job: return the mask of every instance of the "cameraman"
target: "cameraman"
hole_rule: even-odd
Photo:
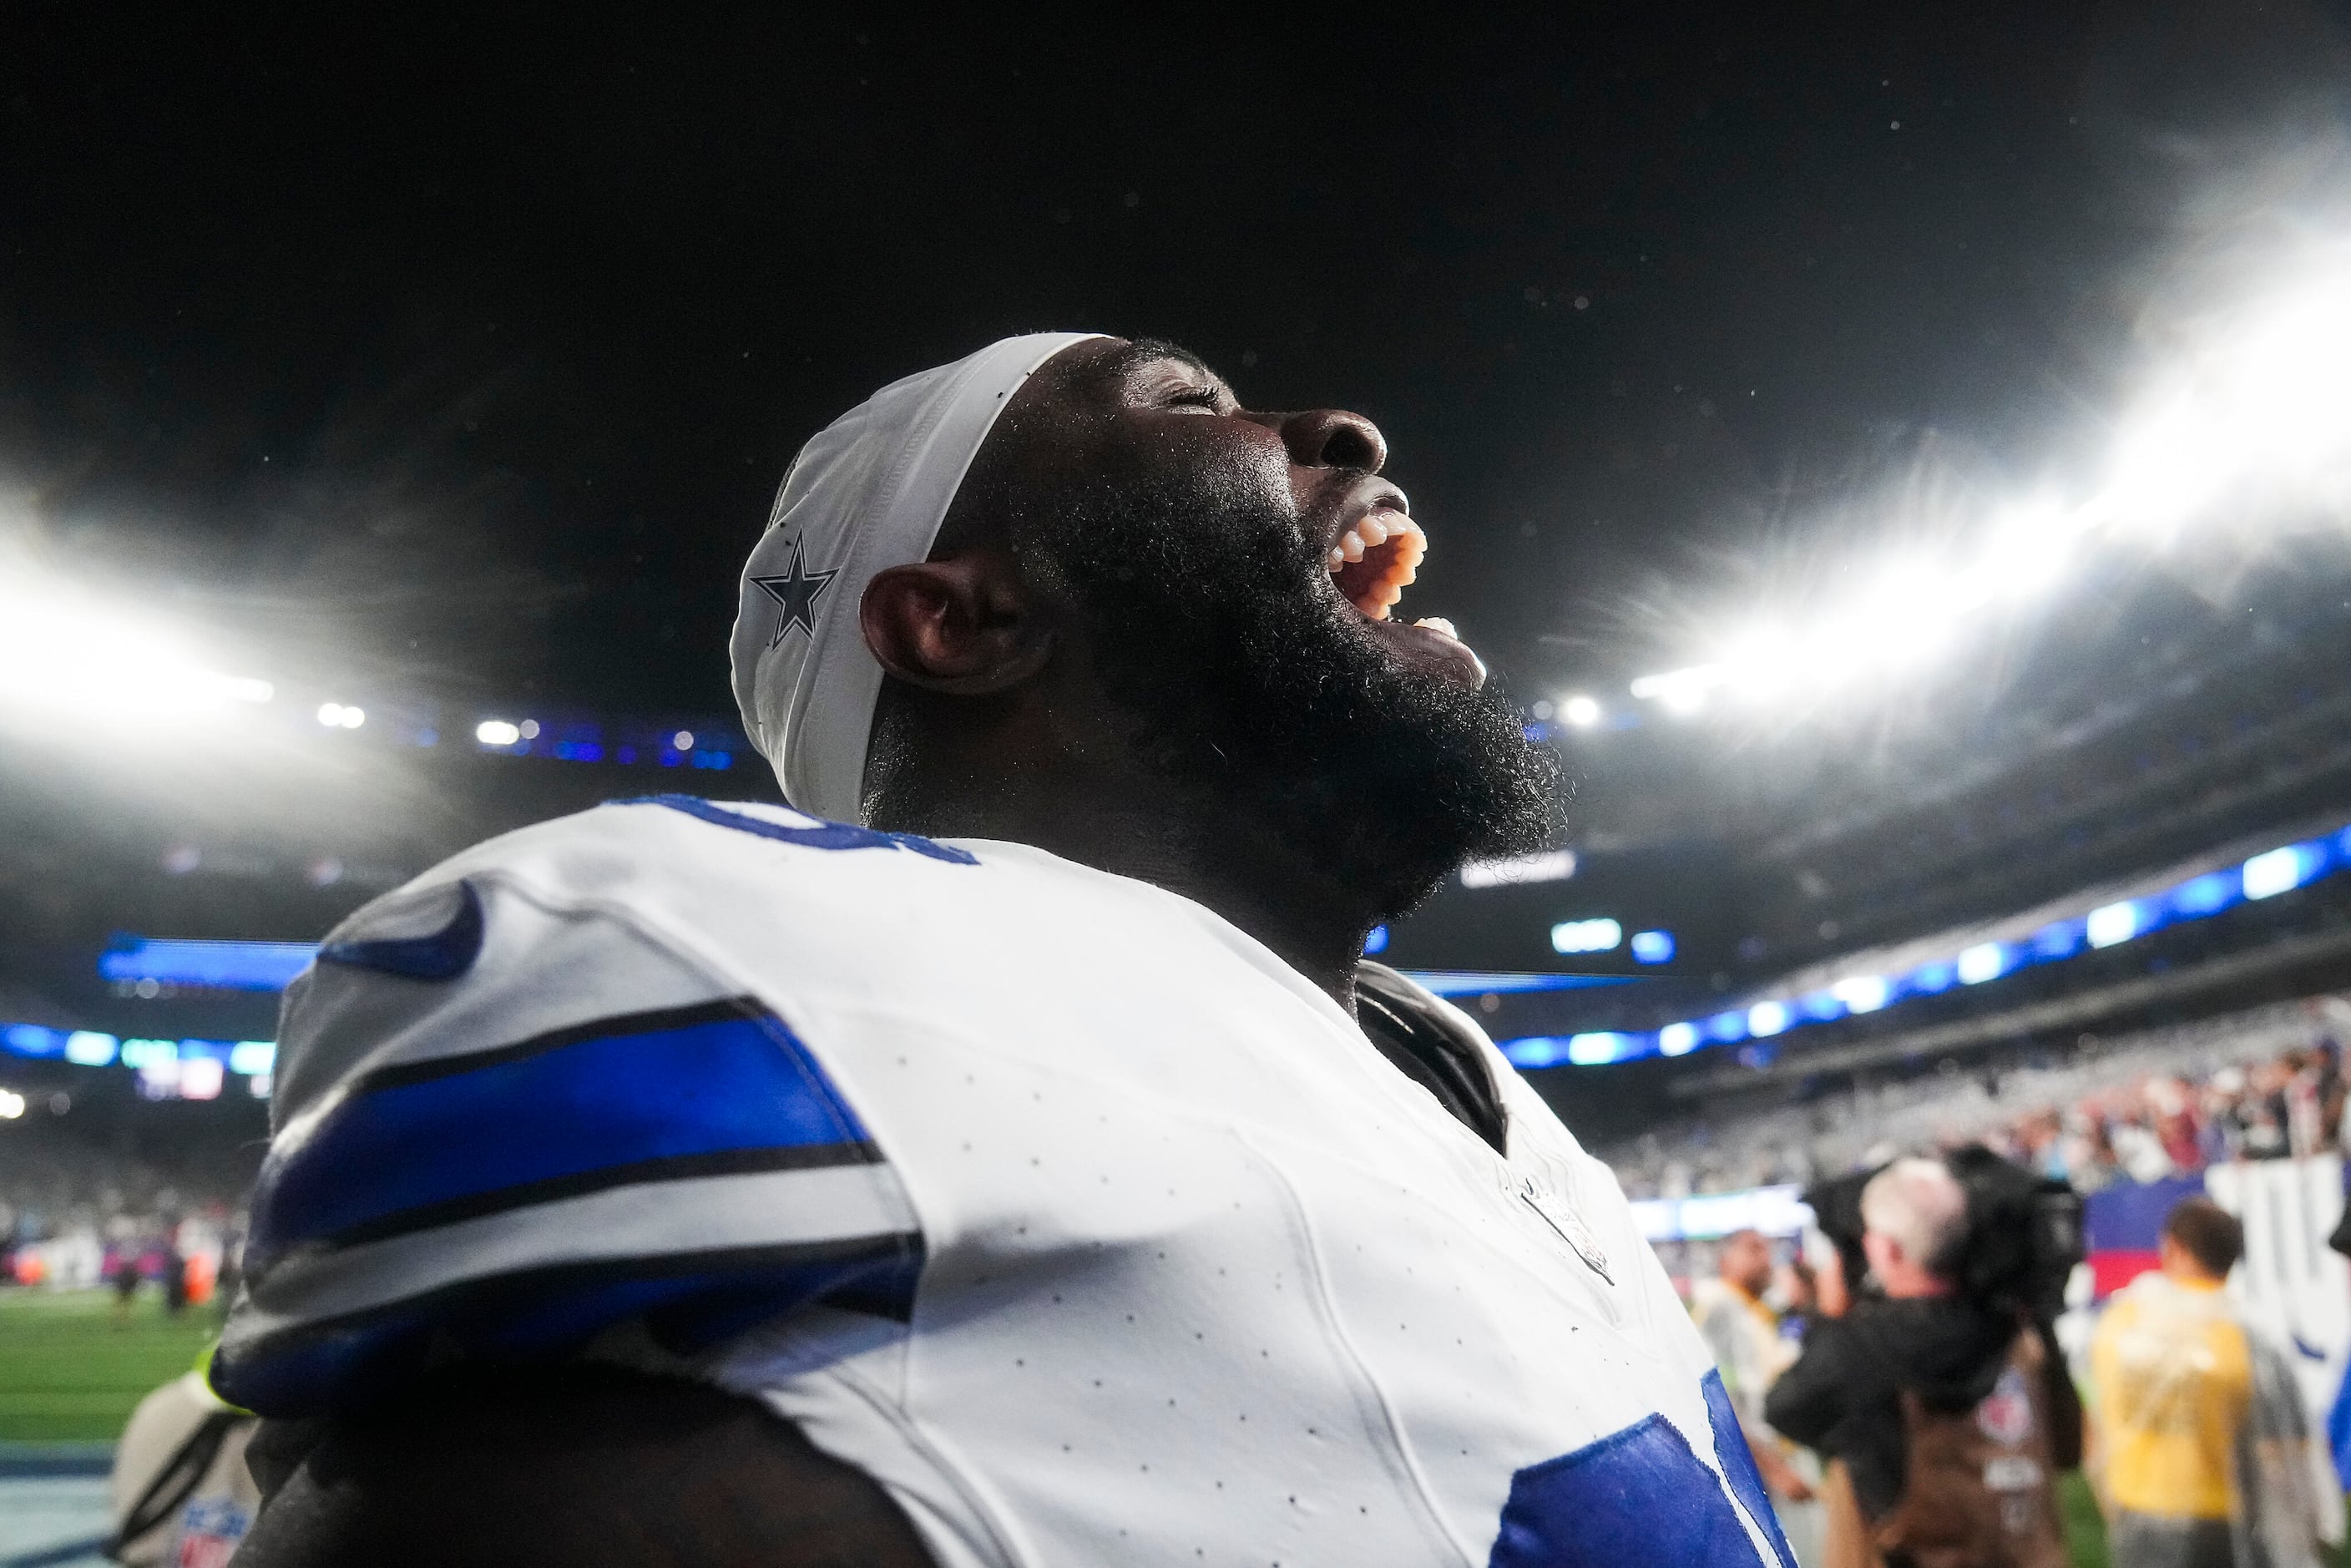
[[[1823,1317],[1808,1333],[1802,1356],[1772,1387],[1764,1410],[1771,1427],[1837,1464],[1850,1490],[1846,1507],[1833,1471],[1827,1560],[1836,1565],[1884,1563],[1893,1568],[2064,1568],[2067,1558],[2053,1491],[2055,1472],[2080,1463],[2080,1407],[2063,1359],[2022,1278],[2001,1286],[1961,1284],[1981,1276],[1969,1266],[1973,1230],[1968,1188],[1941,1160],[1899,1159],[1867,1179],[1859,1195],[1860,1246],[1869,1281],[1849,1295],[1838,1262],[1823,1269]],[[2006,1215],[1984,1215],[1986,1232],[2007,1226]],[[1985,1250],[1999,1251],[2007,1239],[1989,1236]]]

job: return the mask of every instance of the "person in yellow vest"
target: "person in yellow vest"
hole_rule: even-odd
[[[2111,1560],[2136,1568],[2316,1568],[2320,1538],[2340,1538],[2341,1498],[2323,1479],[2325,1461],[2285,1358],[2241,1321],[2223,1285],[2244,1249],[2241,1222],[2207,1198],[2191,1197],[2169,1212],[2160,1239],[2160,1269],[2134,1281],[2107,1306],[2092,1342],[2096,1472],[2108,1516]]]

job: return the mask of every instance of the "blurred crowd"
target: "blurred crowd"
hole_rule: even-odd
[[[2010,1158],[2089,1192],[2121,1179],[2146,1184],[2233,1160],[2301,1157],[2342,1146],[2345,1091],[2341,1048],[2330,1040],[2250,1064],[2226,1066],[2196,1082],[2175,1073],[2154,1074],[2065,1106],[2039,1109],[1987,1132],[1985,1142]]]
[[[1945,1147],[1974,1140],[2087,1193],[2117,1181],[2149,1182],[2234,1160],[2296,1157],[2343,1146],[2346,1088],[2341,1039],[2351,1038],[2351,1001],[2329,998],[2103,1040],[2085,1037],[2060,1061],[2046,1056],[1961,1071],[1952,1068],[1855,1085],[1803,1102],[1696,1118],[1634,1141],[1597,1149],[1634,1198],[1677,1197],[1812,1180],[1881,1163],[1900,1149]]]
[[[231,1283],[244,1226],[242,1204],[247,1176],[240,1162],[193,1159],[167,1168],[124,1152],[49,1134],[36,1124],[15,1127],[0,1143],[0,1287],[111,1288],[125,1302],[150,1290],[172,1311],[213,1301]]]

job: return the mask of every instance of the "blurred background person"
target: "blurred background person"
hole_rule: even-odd
[[[246,1533],[258,1506],[259,1492],[245,1461],[246,1449],[259,1424],[256,1417],[225,1402],[212,1392],[201,1369],[186,1373],[150,1393],[139,1403],[117,1445],[108,1489],[113,1521],[106,1553],[129,1568],[224,1568]]]
[[[2136,1568],[2311,1568],[2321,1563],[2320,1542],[2341,1538],[2341,1499],[2284,1356],[2242,1320],[2223,1287],[2245,1249],[2241,1223],[2208,1198],[2191,1197],[2173,1207],[2163,1224],[2159,1270],[2140,1276],[2109,1302],[2091,1343],[2097,1479],[2108,1515],[2111,1560]]]
[[[1770,1298],[1780,1296],[1771,1242],[1759,1231],[1745,1228],[1725,1238],[1719,1249],[1716,1277],[1696,1282],[1692,1294],[1692,1315],[1713,1356],[1771,1500],[1800,1562],[1809,1565],[1819,1562],[1820,1512],[1816,1499],[1817,1460],[1773,1433],[1763,1415],[1763,1401],[1771,1385],[1797,1357],[1799,1347],[1783,1335],[1782,1315]]]
[[[2011,1289],[1983,1290],[1966,1271],[1972,1230],[1969,1191],[1944,1161],[1911,1157],[1894,1161],[1861,1187],[1859,1250],[1867,1262],[1868,1283],[1837,1316],[1825,1317],[1808,1333],[1802,1354],[1765,1398],[1765,1417],[1780,1433],[1814,1448],[1832,1465],[1826,1479],[1823,1561],[1839,1568],[1882,1559],[1891,1568],[2061,1568],[2068,1560],[2053,1489],[2057,1471],[2079,1464],[2079,1406],[2062,1355]],[[1823,1306],[1833,1310],[1844,1291],[1823,1281]]]

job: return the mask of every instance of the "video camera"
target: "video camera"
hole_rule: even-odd
[[[1932,1260],[1934,1271],[1957,1281],[1964,1296],[2006,1311],[2023,1311],[2045,1324],[2064,1311],[2064,1289],[2073,1270],[2085,1258],[2082,1198],[2064,1181],[2040,1177],[1976,1143],[1948,1153],[1942,1157],[1967,1194],[1967,1226],[1949,1256]],[[1818,1228],[1837,1249],[1848,1283],[1857,1286],[1868,1269],[1862,1245],[1861,1194],[1882,1166],[1814,1184],[1803,1196]]]

